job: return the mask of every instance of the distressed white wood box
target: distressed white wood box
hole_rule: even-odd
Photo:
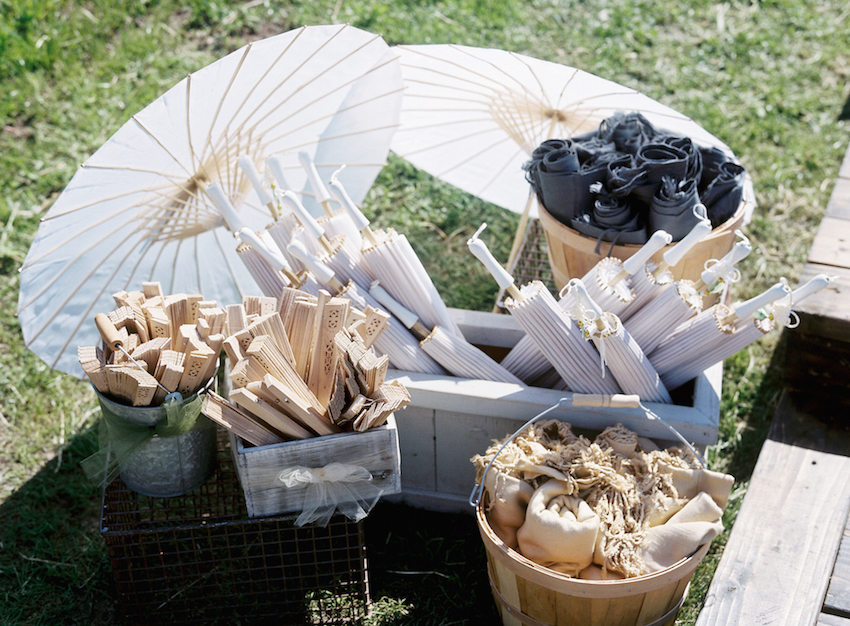
[[[244,441],[231,433],[231,450],[241,486],[244,492],[249,517],[260,517],[300,512],[304,490],[289,490],[273,478],[281,471],[296,466],[319,468],[333,462],[362,465],[371,472],[373,485],[383,490],[383,496],[398,494],[401,489],[401,466],[399,440],[396,419],[392,414],[384,425],[362,432],[342,433],[263,446],[247,446]],[[369,459],[369,463],[361,464],[360,459]]]
[[[470,459],[475,455],[483,453],[494,440],[501,440],[537,414],[572,395],[568,392],[519,385],[397,371],[391,371],[390,377],[399,379],[411,393],[411,405],[396,414],[402,463],[401,494],[391,499],[431,510],[473,512],[467,501],[474,485],[475,471]],[[674,405],[646,403],[647,407],[670,424],[700,449],[717,441],[722,370],[722,364],[717,364],[681,389],[687,398]],[[618,422],[641,435],[652,438],[662,444],[673,444],[675,438],[660,422],[647,420],[643,411],[637,409],[573,408],[569,404],[548,414],[552,418],[570,422],[575,428],[599,431]],[[456,310],[451,311],[467,340],[478,346],[505,350],[516,344],[525,333],[509,315]]]

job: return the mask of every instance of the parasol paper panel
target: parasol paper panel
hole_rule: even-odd
[[[381,37],[347,26],[318,26],[299,29],[247,45],[184,79],[126,123],[80,168],[43,220],[22,268],[18,312],[27,346],[53,368],[81,376],[75,347],[97,343],[93,314],[113,309],[112,293],[139,288],[143,281],[160,281],[167,292],[200,293],[225,305],[241,301],[242,295],[258,295],[258,287],[235,251],[238,244],[203,191],[208,182],[219,181],[246,225],[259,232],[272,219],[236,162],[244,154],[260,164],[273,153],[282,156],[292,190],[307,189],[307,180],[296,154],[303,151],[331,166],[343,160],[350,165],[340,175],[357,202],[370,186],[386,157],[389,139],[400,109],[401,85],[398,64]]]

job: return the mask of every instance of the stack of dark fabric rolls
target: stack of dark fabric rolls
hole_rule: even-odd
[[[587,236],[621,244],[643,244],[654,231],[665,230],[677,241],[686,235],[704,214],[716,228],[733,216],[740,205],[746,173],[733,156],[717,148],[698,145],[687,137],[656,128],[639,112],[617,114],[603,121],[595,131],[571,138],[546,140],[535,149],[530,160],[525,165],[526,177],[546,210],[560,221]]]

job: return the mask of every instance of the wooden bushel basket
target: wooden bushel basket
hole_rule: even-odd
[[[486,492],[476,510],[479,530],[486,549],[490,584],[504,626],[672,626],[684,600],[687,587],[698,565],[707,552],[710,544],[704,544],[695,553],[672,566],[656,573],[628,579],[605,581],[584,580],[569,577],[537,564],[506,546],[490,527],[485,512],[487,497]]]
[[[562,223],[548,212],[543,206],[539,206],[539,218],[545,232],[553,278],[558,290],[562,289],[572,278],[581,278],[603,258],[609,255],[624,260],[630,257],[640,249],[640,245],[634,244],[614,245],[612,250],[611,242],[602,241],[599,246],[599,253],[596,252],[597,240],[584,235]],[[746,210],[746,203],[742,201],[734,216],[716,228],[704,239],[693,247],[687,256],[670,270],[676,280],[683,278],[697,280],[704,269],[705,262],[710,259],[719,259],[731,250],[736,240],[735,231],[742,226]],[[664,253],[676,243],[674,242],[653,256],[654,261],[659,261]]]

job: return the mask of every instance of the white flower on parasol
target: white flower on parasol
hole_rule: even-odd
[[[704,307],[704,296],[715,291],[719,288],[724,292],[730,283],[736,281],[739,274],[735,264],[744,259],[751,251],[750,241],[745,238],[737,243],[722,259],[706,262],[708,267],[697,281],[684,279],[675,282],[624,321],[626,327],[645,352],[650,355],[666,337],[681,324],[701,312]]]
[[[769,311],[769,305],[792,294],[785,279],[752,299],[729,306],[719,303],[714,305],[677,327],[648,357],[669,389],[677,388],[709,367],[730,357],[770,332],[775,326],[774,320]]]
[[[642,269],[636,272],[631,283],[634,298],[620,315],[624,322],[643,309],[643,307],[670,287],[674,281],[670,268],[674,267],[685,258],[692,249],[696,245],[712,232],[711,223],[705,215],[704,207],[699,211],[699,205],[693,210],[699,220],[689,233],[676,244],[662,255],[661,262],[657,263],[651,260],[647,261]]]

